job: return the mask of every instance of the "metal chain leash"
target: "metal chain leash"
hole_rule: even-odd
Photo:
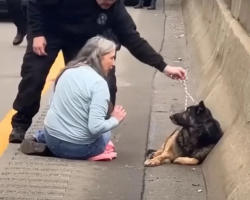
[[[179,80],[182,85],[183,85],[185,94],[185,111],[187,109],[188,105],[188,98],[190,98],[193,103],[198,104],[194,99],[189,93],[187,87],[187,81],[186,83],[187,78],[186,80]]]

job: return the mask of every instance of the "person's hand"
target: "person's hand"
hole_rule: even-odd
[[[33,40],[33,49],[34,53],[35,53],[40,56],[45,56],[48,54],[45,52],[45,48],[47,44],[46,40],[44,36],[38,36],[40,37],[35,37]]]
[[[166,75],[172,78],[173,79],[178,79],[185,80],[186,78],[186,70],[181,67],[177,67],[169,66],[170,65],[166,66],[163,72]]]
[[[119,122],[119,123],[125,118],[126,114],[126,112],[122,106],[117,105],[116,107],[115,105],[113,112],[112,111],[111,116],[116,118]]]

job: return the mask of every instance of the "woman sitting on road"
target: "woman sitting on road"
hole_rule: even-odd
[[[115,128],[125,117],[126,113],[122,106],[116,106],[111,114],[109,112],[109,104],[110,96],[108,86],[105,79],[108,72],[114,65],[114,60],[116,52],[116,46],[113,42],[102,37],[97,36],[89,40],[79,53],[76,59],[68,64],[68,65],[59,75],[55,81],[54,93],[50,102],[50,107],[45,118],[44,125],[44,130],[37,132],[33,138],[29,138],[23,141],[21,145],[21,151],[26,154],[33,155],[44,155],[49,152],[58,157],[70,159],[75,159],[86,160],[92,157],[102,154],[111,138],[111,129]]]

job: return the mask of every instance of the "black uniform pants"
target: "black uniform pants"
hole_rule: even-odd
[[[47,43],[46,50],[47,56],[39,56],[34,53],[32,47],[32,43],[33,39],[28,34],[28,43],[27,47],[26,52],[23,59],[23,63],[21,67],[21,76],[22,78],[19,84],[18,93],[12,107],[18,112],[12,117],[12,127],[19,127],[26,130],[29,128],[32,122],[32,118],[36,115],[40,107],[41,93],[45,84],[46,79],[50,69],[56,58],[60,50],[62,50],[64,57],[65,63],[67,63],[73,59],[77,54],[84,44],[72,45],[72,43],[67,45],[63,44],[59,38],[52,36],[46,36]],[[115,68],[108,74],[108,83],[110,91],[111,99],[112,104],[115,105],[117,88],[116,85]]]
[[[20,0],[7,0],[8,11],[12,19],[14,24],[15,24],[17,28],[17,32],[24,34],[26,33],[27,26],[27,22],[26,9],[27,6],[22,5],[22,1]]]

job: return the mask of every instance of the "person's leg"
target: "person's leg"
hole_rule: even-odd
[[[28,23],[27,16],[27,6],[28,6],[26,2],[25,4],[23,3],[22,5],[23,17],[24,15],[23,20],[23,25],[26,25],[22,27],[25,28],[26,32],[27,35],[27,28],[28,24],[26,23]]]
[[[111,132],[109,132],[111,131],[107,132],[103,134],[102,134],[101,138],[102,136],[103,143],[103,147],[104,147],[103,151],[104,151],[106,147],[111,140]]]
[[[86,159],[88,159],[99,155],[105,152],[105,150],[109,142],[110,140],[111,142],[111,131],[109,131],[103,134],[92,144],[91,143],[91,147],[89,153],[86,157]]]
[[[26,32],[27,22],[26,16],[23,9],[22,0],[6,0],[7,4],[8,11],[10,15],[12,18],[13,22],[16,26],[18,31],[27,33]]]
[[[26,15],[23,10],[22,1],[20,0],[7,0],[8,11],[13,20],[13,23],[16,25],[17,29],[17,33],[13,41],[13,45],[17,45],[21,44],[26,34],[27,28],[27,19]]]
[[[111,133],[109,132],[105,133],[98,138],[94,143],[90,144],[83,145],[75,144],[64,141],[63,141],[48,134],[48,132],[45,132],[45,138],[47,146],[53,154],[57,157],[69,159],[84,160],[88,160],[88,159],[101,154],[105,151],[107,145],[111,138]]]
[[[36,131],[34,135],[27,138],[23,140],[23,141],[20,146],[20,151],[25,154],[28,155],[33,155],[42,156],[51,157],[55,156],[53,154],[47,146],[45,136],[45,129],[41,130]]]
[[[37,130],[34,135],[34,137],[36,141],[36,142],[41,143],[47,144],[46,143],[45,134],[45,130],[43,129],[41,130]]]
[[[83,46],[84,45],[76,44],[67,44],[69,43],[65,44],[62,46],[62,50],[64,58],[65,65],[66,65],[76,57],[78,53],[81,49]]]
[[[155,10],[156,8],[156,0],[151,0],[151,5],[146,9],[151,10]]]
[[[18,93],[12,107],[18,112],[12,117],[12,125],[13,129],[10,135],[9,140],[10,143],[21,143],[24,138],[25,133],[32,123],[32,119],[39,110],[40,105],[41,93],[45,83],[48,74],[50,69],[56,58],[60,49],[60,40],[53,36],[46,36],[47,43],[45,51],[47,52],[47,56],[39,56],[34,53],[32,48],[33,42],[33,38],[28,34],[28,43],[27,47],[26,52],[23,59],[23,63],[21,67],[21,76],[22,78],[19,84]]]
[[[136,9],[142,9],[144,6],[144,0],[139,0],[139,3],[135,6],[133,7]]]

